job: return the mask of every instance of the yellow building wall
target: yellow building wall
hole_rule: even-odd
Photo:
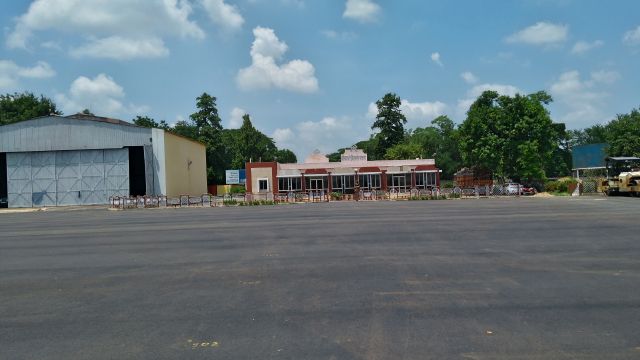
[[[258,180],[261,179],[268,179],[268,184],[269,188],[268,191],[263,191],[263,193],[268,192],[273,192],[274,185],[273,183],[275,179],[273,179],[272,168],[270,167],[265,167],[263,168],[252,168],[251,171],[252,193],[256,194],[260,193],[259,189]]]
[[[166,196],[176,196],[184,194],[193,195],[207,194],[206,148],[204,144],[165,132],[164,140],[165,160],[166,192]]]

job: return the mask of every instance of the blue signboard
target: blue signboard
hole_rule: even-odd
[[[226,170],[225,174],[226,184],[230,185],[241,184],[245,184],[246,182],[246,172],[243,168],[239,170]]]
[[[602,168],[606,167],[605,166],[606,149],[609,145],[605,143],[601,143],[597,144],[594,144],[578,146],[573,147],[572,154],[573,169]]]

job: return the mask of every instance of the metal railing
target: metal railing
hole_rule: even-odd
[[[163,195],[155,196],[109,196],[109,207],[117,209],[184,207],[216,207],[251,204],[303,203],[309,203],[356,200],[361,201],[417,200],[467,198],[510,197],[523,196],[522,187],[518,185],[495,184],[491,186],[478,186],[471,188],[462,188],[458,187],[448,188],[435,187],[424,189],[412,189],[404,191],[398,191],[394,189],[389,191],[377,190],[361,190],[355,194],[330,193],[323,191],[293,192],[248,194],[227,194],[219,196],[208,194],[203,194],[199,196],[187,195],[182,195],[175,197],[168,197]]]

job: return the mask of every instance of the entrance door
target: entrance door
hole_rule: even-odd
[[[392,179],[392,187],[397,190],[395,191],[401,192],[405,192],[407,188],[406,185],[406,179],[405,175],[394,175]]]
[[[322,179],[310,179],[310,189],[308,190],[312,191],[317,192],[315,191],[320,191],[324,190],[324,180]]]
[[[7,170],[6,153],[0,153],[0,208],[8,208],[8,191]]]
[[[140,146],[136,146],[132,147],[129,147],[129,191],[131,196],[142,196],[146,195],[146,181],[145,170],[144,147]]]

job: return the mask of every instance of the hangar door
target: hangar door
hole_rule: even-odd
[[[81,205],[104,204],[108,202],[108,197],[117,195],[124,196],[129,195],[129,153],[127,148],[120,149],[65,151],[13,153],[7,153],[7,169],[8,201],[9,207],[30,207],[68,205]]]

